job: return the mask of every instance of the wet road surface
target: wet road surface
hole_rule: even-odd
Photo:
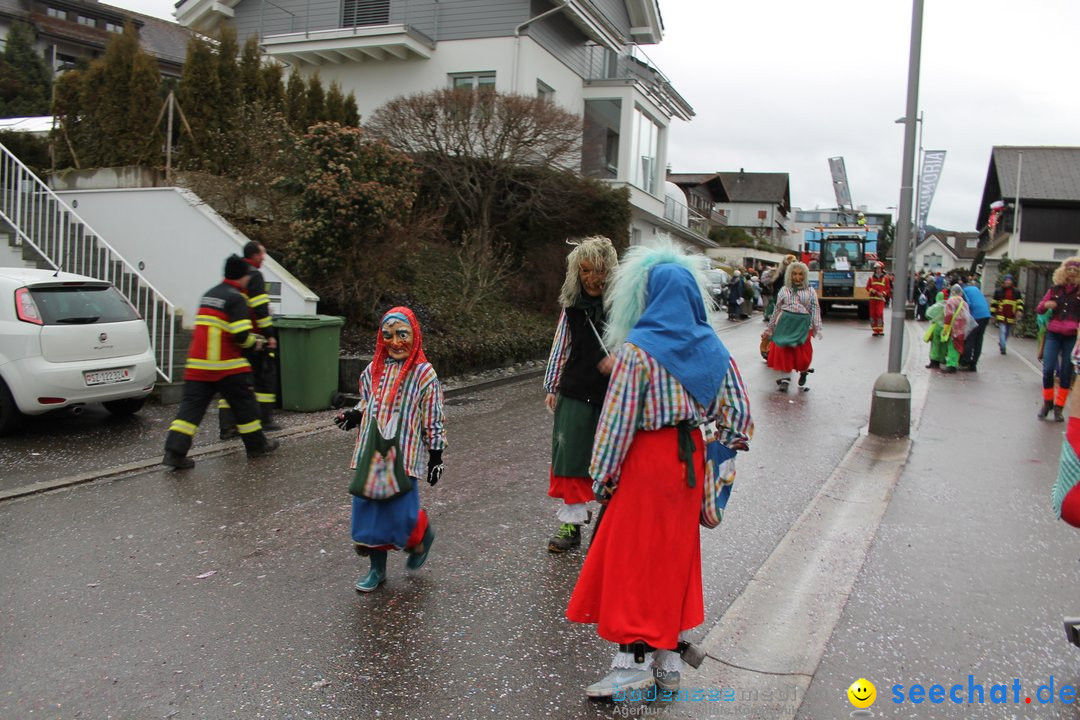
[[[422,487],[421,495],[439,537],[424,569],[407,575],[401,553],[390,556],[388,582],[374,594],[358,596],[351,584],[367,569],[349,543],[348,459],[353,435],[334,430],[288,440],[270,457],[248,462],[239,454],[205,458],[186,474],[159,470],[0,503],[1,574],[6,579],[0,591],[0,717],[163,718],[522,717],[613,717],[616,707],[587,702],[581,689],[605,672],[613,650],[589,626],[571,625],[562,615],[582,559],[581,551],[551,557],[544,548],[557,523],[546,490],[551,423],[538,380],[463,395],[448,401],[446,476],[436,488]],[[865,425],[873,381],[885,368],[887,341],[871,338],[865,323],[830,319],[816,353],[810,393],[779,394],[757,351],[760,320],[728,328],[721,319],[722,333],[750,388],[757,429],[750,453],[739,457],[739,475],[723,527],[702,534],[707,631],[780,540]],[[692,709],[676,706],[665,710],[675,718]]]

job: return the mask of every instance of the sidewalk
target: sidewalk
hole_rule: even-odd
[[[943,375],[925,370],[927,347],[915,341],[907,373],[912,383],[914,428],[910,442],[861,438],[743,592],[712,627],[703,645],[709,656],[698,671],[687,671],[683,686],[720,690],[720,701],[678,703],[673,717],[808,718],[842,717],[854,710],[845,693],[852,683],[864,677],[877,686],[876,717],[1006,717],[1030,708],[1024,701],[1030,695],[1041,717],[1080,718],[1075,705],[1040,705],[1033,693],[1053,675],[1058,693],[1064,683],[1080,688],[1080,652],[1065,641],[1061,617],[1080,614],[1080,535],[1054,518],[1048,502],[1064,425],[1035,419],[1040,387],[1032,341],[1011,341],[1008,356],[999,355],[995,340],[986,345],[978,373]],[[1008,709],[948,703],[925,709],[905,698],[912,684],[966,685],[969,673],[989,691],[995,683],[1010,684],[1017,678],[1027,694]],[[921,337],[925,324],[907,322],[908,337]],[[902,684],[905,702],[894,703],[893,686]]]
[[[995,338],[988,337],[978,373],[935,374],[909,459],[847,605],[799,712],[799,718],[833,717],[855,709],[847,702],[846,688],[861,677],[877,685],[875,716],[957,718],[1024,716],[1079,718],[1077,705],[1041,704],[1034,692],[1053,678],[1058,692],[1065,683],[1080,688],[1080,649],[1066,644],[1061,617],[1080,614],[1080,533],[1055,519],[1048,494],[1056,474],[1064,424],[1037,420],[1041,382],[1035,368],[1033,341],[1010,341],[1008,356],[999,355]],[[1012,685],[1015,678],[1022,684],[1018,702],[1002,707],[966,704],[969,674],[989,692],[994,684]],[[906,699],[912,684],[964,685],[964,705],[951,702],[924,708]],[[905,702],[893,703],[895,686],[902,684]]]

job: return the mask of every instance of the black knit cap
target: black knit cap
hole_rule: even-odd
[[[239,255],[233,254],[228,257],[225,263],[224,270],[224,278],[231,280],[237,280],[246,276],[252,267]]]

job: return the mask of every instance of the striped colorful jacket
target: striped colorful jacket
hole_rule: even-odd
[[[562,373],[570,354],[570,331],[564,308],[560,313],[547,364],[544,379],[544,388],[547,393],[552,394],[557,392]]]
[[[253,371],[250,364],[243,354],[243,350],[254,346],[256,341],[249,313],[247,298],[238,282],[226,279],[220,284],[208,290],[201,299],[194,330],[185,365],[184,380],[216,381],[228,376]]]
[[[391,407],[387,397],[402,367],[402,363],[388,360],[378,388],[373,391],[371,385],[371,364],[367,366],[361,375],[359,385],[360,400],[355,407],[363,413],[350,465],[354,470],[361,453],[362,445],[370,430],[372,422],[377,419],[379,431],[387,439],[392,438],[401,423],[401,435],[399,439],[405,470],[412,478],[425,478],[427,473],[427,450],[442,450],[446,445],[443,417],[443,391],[434,369],[429,363],[418,363],[398,388],[397,400]]]
[[[747,391],[733,358],[716,398],[706,407],[701,406],[669,372],[642,349],[627,342],[618,353],[596,432],[589,472],[594,481],[616,485],[622,463],[638,430],[652,430],[675,425],[682,420],[693,420],[698,426],[716,420],[720,441],[729,448],[745,447],[753,435],[753,426]]]

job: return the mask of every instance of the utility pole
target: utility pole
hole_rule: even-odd
[[[906,293],[909,271],[909,254],[912,232],[913,169],[915,152],[923,11],[924,0],[913,0],[907,95],[899,216],[896,231],[897,245],[894,255],[897,262],[893,291],[887,372],[878,377],[873,392],[869,429],[870,434],[886,437],[907,437],[910,431],[911,393],[909,380],[900,372],[901,368],[906,310],[906,296],[897,301],[897,288],[902,293]]]

